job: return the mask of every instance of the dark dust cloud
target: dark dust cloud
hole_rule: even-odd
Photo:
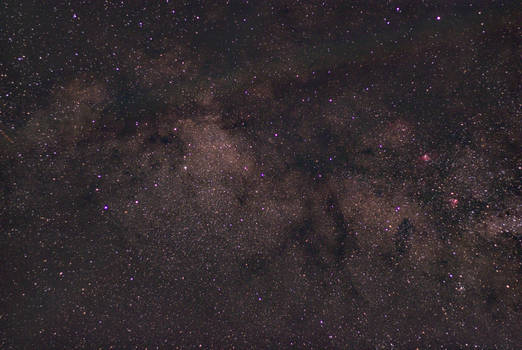
[[[0,131],[1,235],[0,348],[5,349],[251,349],[412,349],[443,348],[514,349],[521,344],[521,200],[520,26],[521,8],[517,1],[66,1],[7,1],[0,3]]]

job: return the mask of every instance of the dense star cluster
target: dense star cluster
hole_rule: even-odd
[[[412,349],[443,348],[514,349],[522,343],[520,289],[522,262],[520,63],[520,5],[515,1],[103,1],[7,1],[0,3],[0,218],[1,235],[0,345],[1,349],[250,349]]]

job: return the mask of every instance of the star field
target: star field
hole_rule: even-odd
[[[520,27],[520,6],[511,1],[213,1],[67,1],[49,4],[33,1],[7,1],[0,3],[0,196],[1,237],[0,348],[5,349],[288,349],[516,349],[521,342],[521,208]]]

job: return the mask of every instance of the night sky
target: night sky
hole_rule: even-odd
[[[520,60],[522,11],[519,1],[331,1],[48,1],[9,0],[0,2],[0,349],[287,349],[459,349],[514,349],[522,343],[522,311],[520,287],[522,268],[521,142],[522,134]]]

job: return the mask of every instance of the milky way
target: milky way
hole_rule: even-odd
[[[4,349],[175,349],[195,348],[404,349],[448,348],[513,349],[521,342],[520,286],[521,260],[520,152],[519,7],[508,1],[429,2],[390,1],[348,2],[293,1],[159,2],[71,2],[52,6],[30,1],[6,1],[1,4],[0,108],[1,257],[0,344]]]

